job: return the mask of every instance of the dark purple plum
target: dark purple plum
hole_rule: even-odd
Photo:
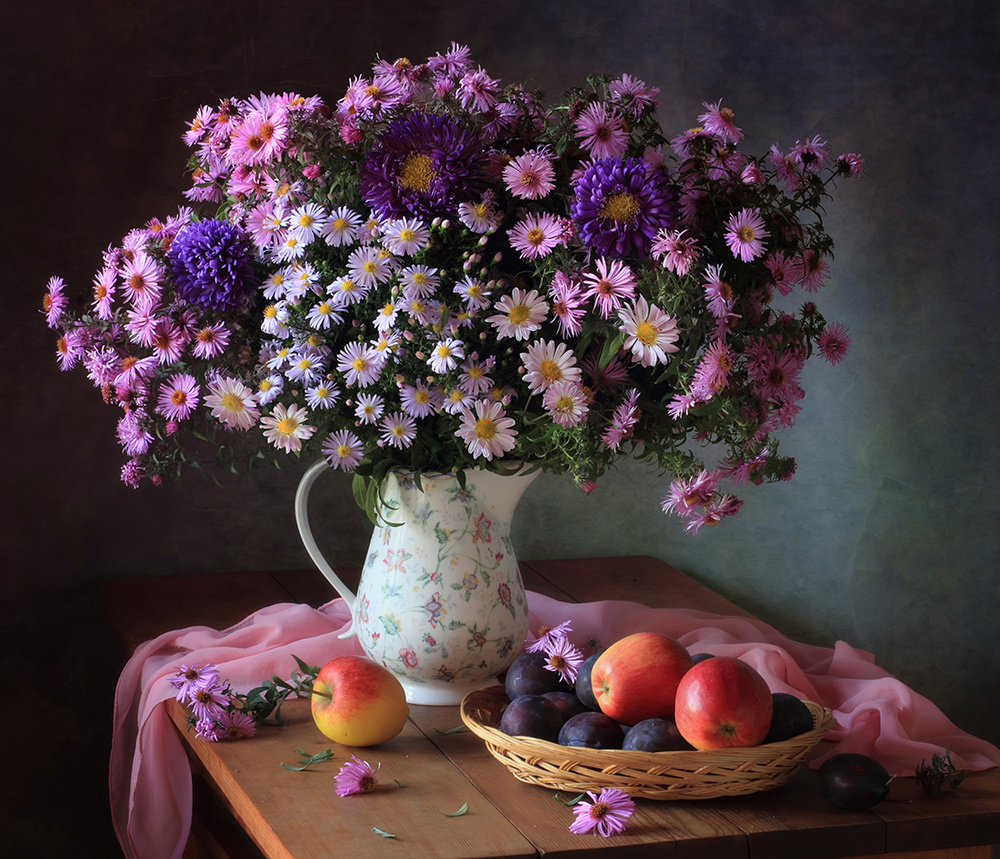
[[[571,686],[561,678],[557,672],[546,667],[547,657],[544,652],[524,652],[516,658],[508,670],[505,680],[505,692],[511,701],[523,695],[540,695],[552,691],[573,691]]]
[[[891,776],[883,765],[868,756],[856,753],[842,753],[828,758],[819,768],[818,775],[821,795],[835,807],[857,811],[869,809],[885,799],[889,795]]]
[[[771,726],[762,744],[786,740],[810,730],[814,727],[814,721],[812,713],[803,701],[791,693],[772,693],[773,707]]]
[[[500,731],[513,736],[527,736],[556,742],[564,721],[562,713],[553,701],[541,695],[522,695],[512,700],[504,710],[499,726]]]
[[[700,653],[696,653],[691,656],[693,664],[696,664],[707,659],[713,658],[714,654],[706,653],[702,652]]]
[[[617,722],[601,712],[586,711],[567,720],[558,734],[558,741],[561,745],[593,748],[598,749],[620,749],[624,738],[624,732]]]
[[[639,722],[627,730],[622,747],[624,749],[651,752],[689,750],[693,748],[681,735],[673,721],[665,718],[651,718]]]
[[[580,713],[587,712],[588,710],[574,693],[558,691],[543,693],[543,697],[548,698],[554,702],[559,709],[563,716],[564,721]]]
[[[575,694],[587,709],[594,711],[599,711],[599,706],[591,685],[591,676],[593,666],[600,654],[600,652],[593,654],[583,661],[578,670],[575,682]]]

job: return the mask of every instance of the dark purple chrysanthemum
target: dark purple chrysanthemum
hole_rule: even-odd
[[[359,188],[363,201],[383,218],[415,216],[429,218],[455,214],[459,203],[478,200],[485,189],[483,148],[478,138],[450,118],[436,115],[413,114],[391,124],[375,145],[361,169]]]
[[[236,308],[255,292],[259,282],[251,264],[253,253],[249,238],[238,226],[220,220],[203,220],[191,224],[180,231],[171,243],[168,255],[170,272],[177,295],[189,303],[219,312]]]
[[[584,172],[575,185],[576,195],[571,207],[571,213],[582,241],[606,256],[621,257],[632,255],[647,256],[657,230],[673,226],[677,213],[676,195],[662,170],[650,168],[641,158],[615,159],[596,159]]]

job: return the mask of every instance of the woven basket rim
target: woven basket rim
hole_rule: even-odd
[[[656,799],[679,798],[708,798],[749,793],[776,787],[789,779],[834,723],[832,710],[814,702],[804,701],[814,717],[814,728],[787,740],[757,746],[709,750],[690,750],[655,752],[616,749],[600,750],[583,747],[570,747],[537,738],[507,735],[498,729],[499,716],[509,699],[501,685],[468,693],[460,704],[462,722],[485,743],[490,754],[502,763],[520,780],[559,790],[595,790],[605,786],[616,786],[634,795]]]

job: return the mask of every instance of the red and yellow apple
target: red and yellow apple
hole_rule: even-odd
[[[602,712],[621,723],[630,726],[649,718],[673,718],[676,689],[681,679],[692,666],[692,661],[687,649],[672,637],[657,632],[638,632],[620,639],[603,651],[594,663],[591,672],[592,691]]]
[[[696,749],[713,749],[759,745],[770,729],[773,707],[771,691],[763,677],[749,664],[735,657],[717,656],[694,665],[682,679],[677,688],[674,719],[679,733]]]
[[[365,657],[353,655],[345,655],[334,659],[321,668],[313,684],[311,703],[312,718],[319,729],[329,739],[346,746],[369,746],[384,742],[398,735],[404,726],[409,714],[409,709],[401,682],[388,669]]]

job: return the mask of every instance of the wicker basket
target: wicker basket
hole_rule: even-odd
[[[529,737],[507,735],[497,728],[508,699],[502,686],[471,692],[463,700],[460,710],[463,723],[485,742],[490,753],[522,781],[552,789],[577,793],[609,787],[617,788],[633,796],[659,800],[680,799],[705,799],[748,794],[778,787],[793,776],[809,753],[833,725],[833,716],[830,710],[812,702],[806,702],[814,717],[814,729],[791,739],[759,746],[717,750],[658,752],[603,750],[567,746]]]

